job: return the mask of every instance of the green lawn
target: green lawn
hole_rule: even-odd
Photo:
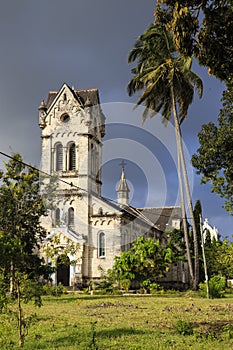
[[[113,349],[123,350],[176,349],[180,350],[185,349],[211,349],[218,350],[233,349],[233,297],[228,297],[221,299],[207,300],[194,297],[190,298],[189,293],[177,297],[167,296],[142,296],[138,295],[128,296],[81,296],[72,294],[59,297],[43,297],[43,306],[39,309],[29,305],[24,306],[26,314],[35,314],[35,318],[30,326],[28,335],[25,341],[25,349],[29,350],[44,349],[50,350],[61,349],[96,349],[100,350]],[[14,316],[0,314],[0,349],[18,349],[17,331]],[[190,322],[193,327],[193,335],[180,335],[177,331],[177,321],[185,322],[180,326],[183,331]]]

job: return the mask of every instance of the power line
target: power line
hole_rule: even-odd
[[[38,171],[38,172],[47,176],[51,178],[55,178],[55,176],[41,170],[36,167],[21,160],[15,158],[1,151],[0,150],[0,154],[25,166],[34,170]],[[129,206],[130,210],[127,210],[127,206],[124,206],[124,210],[128,213],[132,215],[132,211],[136,212],[137,216],[141,216],[141,218],[149,224],[155,224],[147,217],[141,212],[137,209],[133,207]],[[86,192],[88,194],[90,194],[88,190],[82,188],[77,186],[71,182],[68,182],[64,180],[59,177],[56,177],[56,180],[78,189],[78,190]],[[101,196],[95,193],[92,193],[92,195],[102,200],[116,204],[119,208],[119,203],[116,201],[110,198]],[[158,214],[153,214],[159,217],[164,217],[169,218],[172,216],[160,213]],[[184,219],[185,218],[180,217],[180,219]],[[189,219],[191,219],[186,217],[185,219]],[[162,208],[161,211],[163,210]]]

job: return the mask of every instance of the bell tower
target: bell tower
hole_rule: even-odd
[[[47,173],[52,174],[56,173],[59,178],[64,178],[75,186],[89,193],[95,193],[101,196],[101,178],[102,138],[105,132],[104,124],[105,118],[100,108],[98,91],[97,89],[77,90],[72,89],[65,83],[59,91],[50,91],[46,103],[42,101],[39,107],[39,125],[42,131],[42,170]]]
[[[43,172],[58,177],[56,192],[54,196],[53,208],[48,216],[42,218],[42,223],[49,234],[48,237],[56,235],[68,238],[75,242],[79,242],[81,248],[79,262],[76,267],[81,276],[88,276],[89,270],[89,245],[91,233],[90,224],[90,216],[92,195],[101,196],[101,176],[102,146],[102,139],[105,133],[105,117],[101,109],[100,105],[98,89],[75,90],[64,83],[59,91],[50,91],[46,102],[42,101],[39,107],[39,125],[41,129],[42,146],[41,163]],[[76,278],[77,273],[70,269],[70,284],[72,278]],[[85,259],[80,257],[85,256]]]

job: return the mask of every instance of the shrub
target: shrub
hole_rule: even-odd
[[[66,293],[66,290],[64,286],[60,283],[56,286],[52,286],[46,285],[43,286],[43,293],[44,295],[61,296],[61,295]]]
[[[226,281],[225,277],[222,277],[217,275],[210,278],[209,283],[209,293],[211,298],[219,298],[224,297],[225,292],[226,288]],[[204,295],[206,295],[207,291],[206,290],[206,283],[201,283],[199,286]]]
[[[192,335],[193,333],[193,327],[192,323],[180,320],[178,320],[176,324],[175,329],[178,334],[186,336],[187,335]]]

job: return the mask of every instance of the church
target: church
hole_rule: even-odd
[[[42,172],[51,175],[56,175],[59,179],[53,201],[53,208],[49,211],[49,215],[40,219],[48,234],[44,244],[59,247],[61,252],[71,242],[79,247],[75,253],[69,252],[66,257],[70,263],[57,265],[57,269],[52,278],[54,283],[61,283],[66,286],[72,286],[83,285],[100,277],[100,268],[105,271],[112,267],[114,261],[114,257],[129,249],[133,241],[141,236],[153,238],[166,245],[164,230],[174,228],[181,229],[182,219],[180,207],[146,208],[135,208],[129,205],[129,188],[125,174],[124,162],[123,162],[117,190],[117,202],[111,201],[101,196],[102,181],[101,174],[102,148],[102,140],[105,134],[105,117],[102,110],[97,89],[76,90],[64,83],[59,91],[49,91],[46,102],[42,101],[39,107],[39,125],[41,129],[42,148],[41,157]],[[163,282],[175,287],[177,283],[186,287],[190,281],[186,262],[182,262],[172,267]]]

